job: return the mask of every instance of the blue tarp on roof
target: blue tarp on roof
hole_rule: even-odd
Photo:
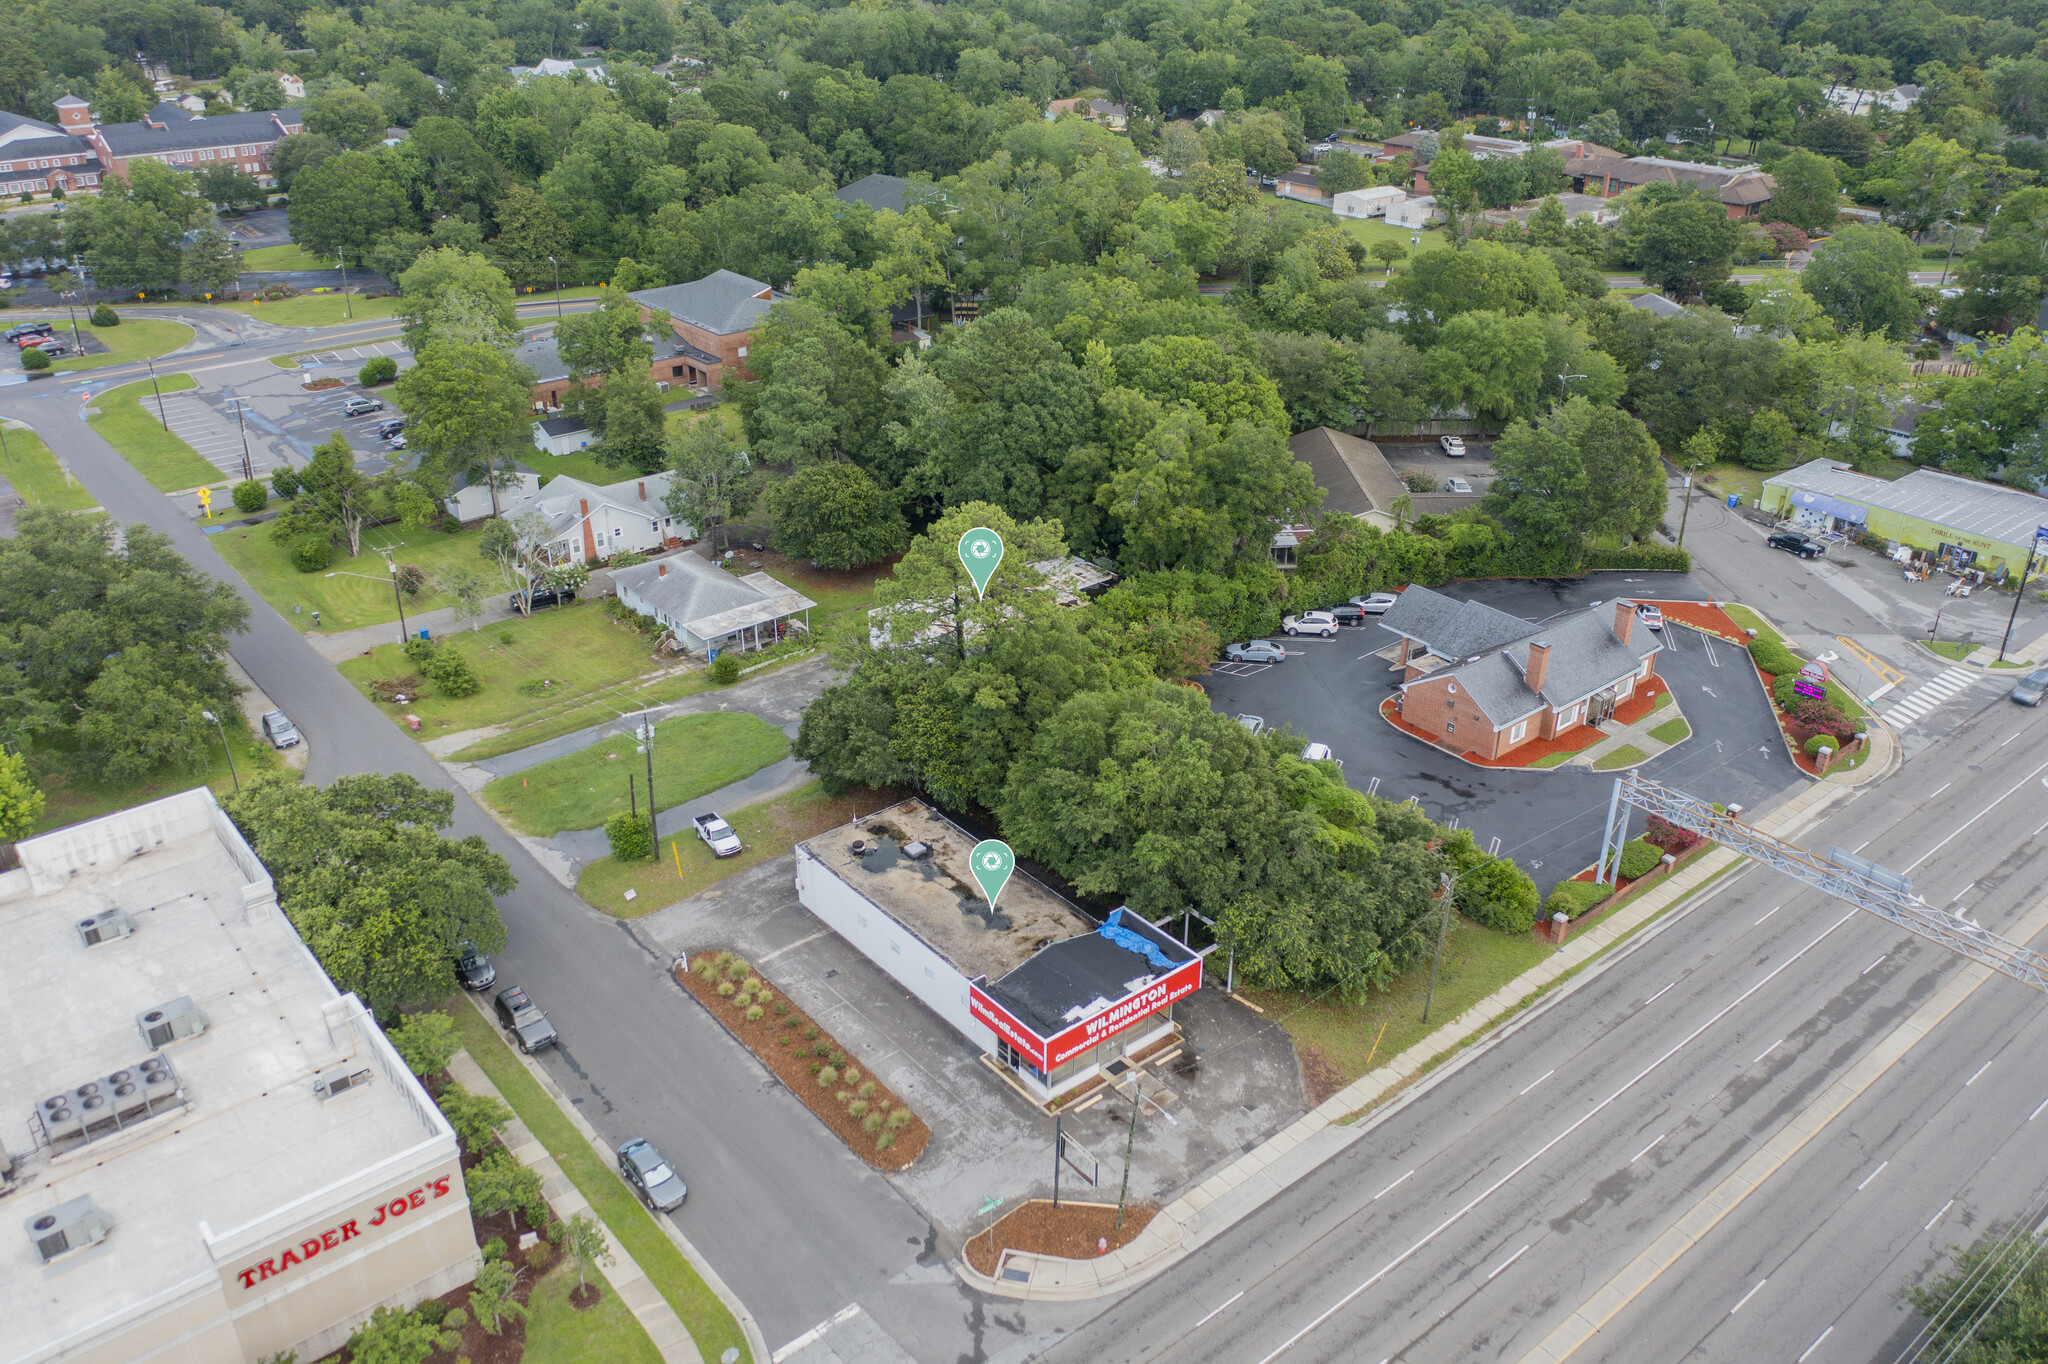
[[[1097,930],[1099,935],[1127,951],[1143,956],[1153,965],[1163,972],[1172,970],[1175,964],[1160,947],[1142,935],[1120,926],[1122,908],[1111,913],[1108,920]]]

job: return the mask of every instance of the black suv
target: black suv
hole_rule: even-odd
[[[1769,546],[1809,559],[1824,557],[1825,553],[1824,545],[1796,532],[1780,532],[1771,535],[1768,539]]]
[[[1363,608],[1350,602],[1346,602],[1327,608],[1340,626],[1357,627],[1365,625],[1370,618]]]
[[[405,418],[399,417],[384,420],[377,426],[376,431],[377,438],[381,440],[387,440],[403,431],[406,424]]]
[[[514,986],[500,992],[495,999],[495,1009],[499,1022],[511,1035],[521,1051],[530,1054],[554,1045],[558,1039],[556,1031],[545,1015],[528,997],[522,987]]]
[[[496,975],[495,968],[488,957],[480,953],[472,943],[465,942],[460,945],[454,969],[460,983],[465,989],[478,992],[488,989],[495,981]]]
[[[49,336],[54,334],[54,324],[47,322],[29,322],[8,329],[4,334],[6,340],[12,342],[28,336]]]
[[[541,608],[569,604],[577,599],[574,590],[559,591],[537,584],[531,588],[530,608],[536,610]],[[520,609],[521,593],[515,592],[510,595],[509,604],[516,611]]]

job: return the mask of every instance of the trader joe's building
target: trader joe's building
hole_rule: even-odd
[[[967,855],[978,840],[920,801],[911,800],[799,844],[796,883],[802,903],[1043,1101],[1050,1101],[1096,1078],[1108,1067],[1176,1034],[1173,1005],[1202,985],[1202,958],[1171,935],[1122,909],[1098,926],[1070,904],[1021,872],[1012,877],[992,912],[968,872]]]

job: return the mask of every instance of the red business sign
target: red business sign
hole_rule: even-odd
[[[393,1224],[449,1196],[463,1197],[464,1189],[453,1171],[428,1177],[417,1186],[381,1197],[378,1201],[349,1210],[354,1215],[333,1217],[331,1224],[274,1250],[263,1258],[246,1263],[245,1267],[227,1271],[225,1277],[247,1291],[287,1274],[325,1253],[332,1252],[353,1241],[388,1231]]]
[[[994,1031],[1041,1071],[1046,1073],[1103,1040],[1201,987],[1202,961],[1197,957],[1158,979],[1140,991],[1049,1038],[1043,1038],[986,994],[979,986],[970,985],[969,1013]]]

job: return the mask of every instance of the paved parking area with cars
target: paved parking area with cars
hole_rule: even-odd
[[[1397,638],[1374,623],[1342,630],[1334,639],[1287,639],[1288,659],[1255,672],[1213,670],[1201,679],[1215,709],[1227,715],[1250,714],[1330,747],[1351,786],[1396,800],[1415,798],[1433,818],[1471,829],[1482,845],[1514,858],[1543,890],[1595,861],[1613,776],[1570,766],[1540,771],[1478,767],[1397,731],[1376,712],[1402,676],[1379,653]],[[1648,762],[1641,774],[1710,800],[1755,806],[1807,779],[1794,770],[1753,667],[1738,647],[1668,623],[1657,665],[1694,729],[1693,737]],[[1475,599],[1533,621],[1621,596],[1698,601],[1707,596],[1682,575],[1601,574],[1578,580],[1455,583],[1436,590],[1461,599]]]
[[[257,471],[259,478],[280,462],[302,467],[320,445],[338,430],[344,433],[356,455],[356,467],[365,474],[379,473],[407,459],[378,437],[377,430],[382,422],[402,415],[392,403],[389,385],[367,395],[352,381],[361,362],[353,350],[340,352],[342,366],[320,365],[316,359],[300,370],[282,370],[265,362],[237,367],[221,375],[219,382],[184,396],[190,404],[208,409],[219,426],[235,439],[233,477],[240,477],[240,442],[235,427],[238,406],[247,429],[253,461],[260,445],[267,457]],[[344,387],[309,392],[303,386],[310,371],[345,379]],[[382,404],[382,408],[351,417],[344,410],[349,401],[366,395]],[[363,357],[392,351],[362,346]],[[409,365],[410,355],[398,350],[401,370]],[[202,455],[215,459],[209,449],[194,443]]]

